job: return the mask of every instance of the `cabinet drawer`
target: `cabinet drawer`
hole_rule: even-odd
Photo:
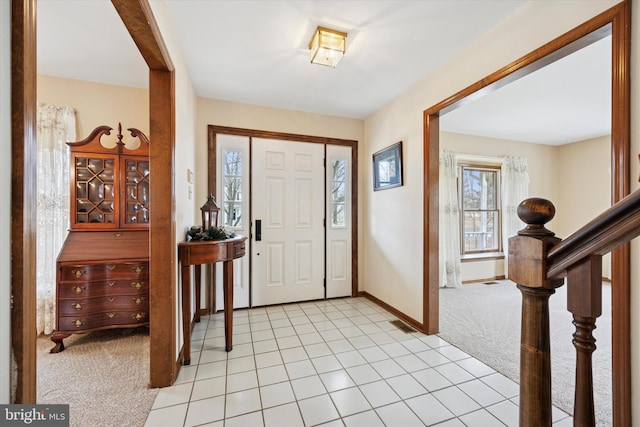
[[[149,308],[148,295],[112,295],[110,296],[82,299],[62,299],[58,300],[57,310],[60,315],[71,316],[80,316],[95,313],[95,312],[126,311],[132,310],[148,312]]]
[[[68,331],[72,332],[97,328],[108,326],[134,326],[147,324],[149,320],[148,315],[148,311],[115,311],[85,315],[69,316],[58,316],[58,331]]]
[[[95,297],[121,295],[137,295],[148,294],[148,284],[146,277],[140,279],[118,280],[106,280],[80,283],[68,282],[63,282],[58,285],[58,299],[82,299]]]
[[[113,279],[133,277],[144,277],[148,276],[148,262],[134,262],[130,263],[110,263],[87,265],[65,265],[60,267],[60,281],[82,281],[106,279],[112,278]]]
[[[245,244],[244,240],[240,242],[235,242],[233,245],[234,251],[233,258],[239,258],[245,255]]]

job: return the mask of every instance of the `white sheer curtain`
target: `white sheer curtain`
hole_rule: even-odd
[[[504,257],[504,265],[505,277],[508,277],[508,239],[516,235],[518,231],[525,227],[525,224],[521,221],[517,215],[517,207],[524,199],[528,198],[528,189],[529,179],[527,162],[527,158],[515,157],[506,157],[503,159],[502,172],[502,233]]]
[[[455,287],[460,285],[460,231],[457,184],[457,170],[456,153],[449,151],[441,150],[439,160],[439,263],[440,287]]]
[[[71,108],[39,104],[37,122],[37,247],[37,333],[50,334],[55,327],[56,259],[66,236],[70,224],[69,215],[69,155],[67,142],[76,140],[75,110]]]

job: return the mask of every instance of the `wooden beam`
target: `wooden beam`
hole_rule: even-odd
[[[12,22],[11,41],[11,92],[12,132],[11,151],[12,163],[11,204],[11,288],[13,302],[11,313],[11,335],[12,347],[17,365],[17,386],[15,403],[36,403],[36,229],[37,221],[35,200],[37,191],[36,98],[36,0],[12,0],[11,5]]]

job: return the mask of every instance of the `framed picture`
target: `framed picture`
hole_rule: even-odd
[[[401,141],[373,154],[373,165],[374,187],[374,191],[382,190],[397,187],[403,185],[402,162],[402,141]]]

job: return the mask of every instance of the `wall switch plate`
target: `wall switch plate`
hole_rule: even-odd
[[[194,173],[190,170],[192,169],[187,169],[187,179],[188,183],[193,184],[194,178]]]

